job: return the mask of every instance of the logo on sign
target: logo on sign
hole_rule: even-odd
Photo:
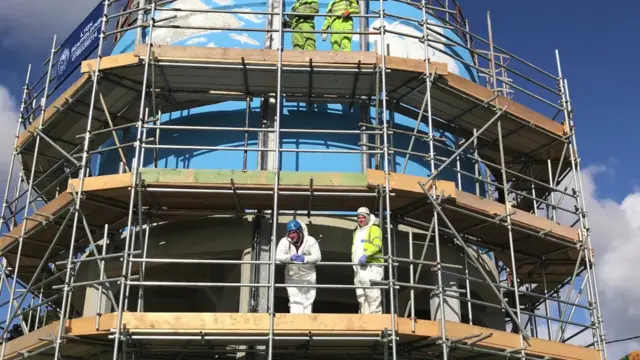
[[[57,67],[57,71],[58,75],[61,75],[65,70],[67,66],[70,56],[70,52],[68,48],[65,48],[62,53],[59,59]]]

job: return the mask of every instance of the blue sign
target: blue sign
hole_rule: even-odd
[[[57,62],[53,71],[56,78],[54,85],[64,81],[74,71],[79,67],[82,62],[95,53],[99,45],[99,37],[102,26],[104,11],[104,1],[101,0],[85,19],[76,28],[60,46],[57,55]],[[111,2],[109,9],[109,13],[115,13],[123,10],[123,4],[128,0],[118,0]],[[109,54],[115,45],[113,35],[105,41],[103,54]],[[106,31],[112,31],[117,27],[116,19],[112,18],[109,22]]]
[[[55,68],[56,83],[63,81],[75,69],[98,47],[104,9],[104,5],[101,1],[74,31],[70,35],[61,45],[58,52],[58,61]]]

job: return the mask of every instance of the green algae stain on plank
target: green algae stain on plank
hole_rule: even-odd
[[[265,184],[274,183],[275,178],[273,173],[262,171],[247,171],[247,172],[232,170],[205,170],[183,169],[142,169],[141,172],[143,180],[148,183],[176,183],[199,184],[230,184],[232,178],[237,185],[248,184]]]
[[[330,186],[353,187],[367,187],[367,178],[366,174],[359,173],[335,172],[281,172],[281,185],[302,186],[310,186],[310,180],[313,179],[313,186]]]
[[[232,178],[236,185],[275,185],[275,173],[266,171],[251,170],[246,172],[233,170],[204,170],[182,169],[141,169],[141,174],[142,178],[146,183],[219,184],[230,184]],[[306,172],[284,171],[280,173],[280,184],[286,186],[309,186],[311,178],[314,186],[367,187],[367,178],[366,174],[358,173],[316,172]]]

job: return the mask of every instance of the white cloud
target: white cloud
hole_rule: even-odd
[[[8,89],[0,84],[0,182],[4,183],[8,169],[9,163],[11,160],[11,147],[13,146],[16,126],[18,118],[18,113],[17,102],[11,95]]]
[[[585,200],[591,232],[591,239],[595,252],[598,291],[607,341],[640,335],[640,272],[637,268],[637,263],[640,258],[640,192],[628,193],[621,203],[605,197],[598,192],[594,177],[607,172],[611,174],[610,169],[604,166],[594,166],[583,170],[582,178]],[[607,345],[609,358],[617,359],[635,349],[640,349],[640,339],[638,340]],[[573,205],[564,200],[564,207],[573,209]]]
[[[1,0],[0,5],[0,33],[3,37],[0,41],[4,45],[19,44],[30,47],[38,47],[45,43],[52,42],[52,34],[57,34],[60,42],[85,18],[96,5],[97,1],[57,0]]]
[[[213,0],[213,2],[221,6],[227,6],[235,4],[233,0]]]
[[[264,21],[264,16],[255,14],[237,14],[237,16],[241,17],[251,22],[256,23],[260,23]],[[237,11],[255,11],[249,8],[239,8],[241,9],[237,9]]]
[[[213,43],[215,42],[210,42],[205,46],[208,47],[215,47],[217,46]]]
[[[194,45],[207,42],[207,38],[203,37],[198,37],[190,39],[185,43],[188,45]]]
[[[240,42],[241,44],[245,44],[245,43],[256,46],[260,43],[254,39],[250,38],[248,34],[244,33],[240,35],[241,34],[237,34],[233,33],[228,35],[230,36],[229,37]]]

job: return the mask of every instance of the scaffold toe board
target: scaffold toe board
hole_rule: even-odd
[[[265,344],[269,331],[269,315],[265,313],[144,313],[124,312],[122,316],[122,326],[127,329],[128,343],[134,348],[142,347],[147,351],[155,351],[166,355],[183,351],[185,342],[190,342],[190,350],[208,352],[211,346],[231,347],[238,351],[237,346]],[[302,345],[312,346],[315,355],[321,354],[327,356],[338,347],[350,352],[355,348],[368,348],[366,352],[351,356],[359,359],[365,354],[371,358],[372,349],[381,350],[385,329],[387,333],[392,324],[392,315],[330,314],[298,314],[278,313],[274,320],[274,345],[278,351],[292,353]],[[451,341],[456,350],[451,352],[451,358],[462,358],[485,351],[485,356],[491,358],[497,353],[519,348],[520,339],[518,334],[461,323],[446,322],[447,339]],[[62,347],[62,354],[85,358],[109,348],[109,337],[117,323],[117,313],[101,315],[97,327],[95,316],[70,320],[65,329],[65,343]],[[400,354],[411,354],[418,357],[430,354],[436,355],[441,347],[434,341],[441,338],[439,321],[416,320],[414,332],[412,328],[412,320],[405,318],[396,318],[395,325],[398,338],[398,350]],[[599,359],[598,350],[533,338],[526,350],[526,355],[561,360],[582,360]],[[51,342],[45,340],[59,325],[55,322],[9,343],[5,359],[16,359],[22,351],[47,353]],[[344,340],[350,340],[347,345]]]

